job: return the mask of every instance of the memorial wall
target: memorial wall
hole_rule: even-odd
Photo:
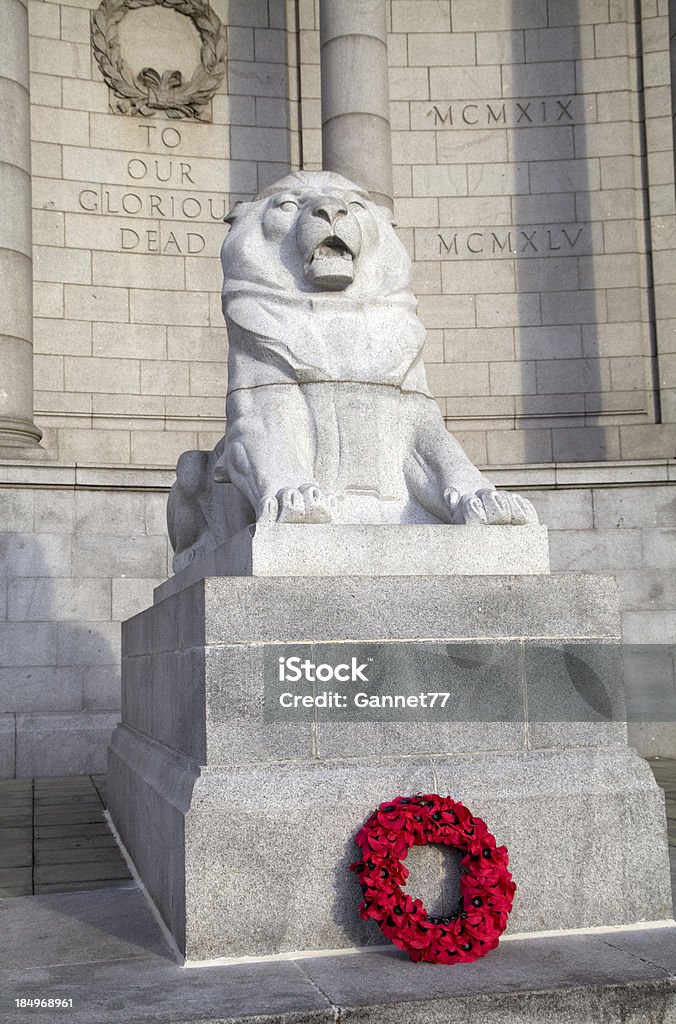
[[[146,606],[171,567],[164,511],[177,457],[187,448],[211,448],[223,433],[228,341],[221,311],[219,250],[229,209],[295,168],[321,168],[319,4],[311,0],[210,0],[208,16],[198,2],[138,6],[126,0],[28,0],[29,41],[23,32],[25,0],[7,0],[3,80],[12,81],[4,111],[6,181],[13,211],[26,201],[11,175],[26,175],[31,132],[33,417],[42,434],[41,447],[3,447],[0,465],[0,552],[8,573],[0,597],[0,776],[104,771],[107,740],[119,713],[119,622]],[[387,4],[395,222],[414,262],[414,287],[425,327],[427,375],[448,427],[496,484],[525,491],[550,529],[552,571],[605,571],[617,573],[627,642],[676,641],[676,373],[675,204],[669,13],[666,0],[395,0]],[[634,728],[641,750],[674,754],[672,726]],[[8,393],[30,393],[24,334],[10,324],[3,333],[23,338],[24,353],[9,374]],[[0,245],[21,253],[24,287],[30,250],[5,230]],[[119,72],[118,54],[134,72],[129,81]],[[30,85],[30,121],[21,113]]]

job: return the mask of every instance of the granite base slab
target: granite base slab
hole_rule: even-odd
[[[273,954],[306,949],[334,949],[383,943],[383,937],[374,925],[361,922],[356,914],[361,892],[348,867],[357,854],[352,837],[376,805],[398,794],[437,792],[458,798],[487,821],[499,842],[507,844],[518,893],[510,923],[511,932],[569,929],[671,918],[671,896],[663,798],[646,763],[628,749],[580,750],[456,757],[344,759],[267,763],[206,770],[121,725],[110,747],[111,815],[146,887],[178,944],[189,959]],[[438,849],[436,859],[422,866],[416,891],[425,899],[441,888],[442,899],[457,900],[457,886],[445,893],[446,853]]]
[[[548,529],[540,525],[478,527],[419,524],[396,525],[328,524],[257,524],[243,530],[157,587],[154,594],[156,603],[205,577],[219,576],[290,577],[383,576],[476,576],[549,574]]]

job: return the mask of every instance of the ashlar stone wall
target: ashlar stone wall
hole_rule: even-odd
[[[227,76],[203,114],[204,122],[121,115],[125,101],[114,95],[103,78],[90,46],[90,17],[99,0],[30,0],[35,338],[35,410],[48,452],[59,462],[173,466],[180,452],[191,447],[210,448],[222,433],[226,385],[227,340],[220,304],[221,273],[218,254],[226,229],[223,219],[233,204],[284,174],[296,156],[294,77],[287,69],[294,62],[295,34],[286,30],[285,4],[256,0],[214,0],[212,7],[227,29]],[[160,71],[178,66],[187,79],[199,61],[199,36],[188,17],[154,7],[128,11],[120,23],[120,49],[135,71],[148,64]]]
[[[0,658],[0,777],[75,774],[106,770],[106,749],[109,736],[120,714],[120,622],[152,603],[152,589],[169,573],[169,547],[166,531],[165,508],[169,473],[151,476],[140,470],[101,470],[49,465],[25,466],[14,463],[0,469]]]
[[[388,4],[391,113],[395,188],[395,220],[415,262],[415,286],[428,335],[427,372],[448,423],[480,464],[499,464],[673,457],[676,446],[674,394],[675,337],[674,172],[667,0],[476,0],[393,0]],[[318,107],[319,42],[316,3],[301,3],[302,151],[318,167],[321,159]]]
[[[667,0],[528,0],[391,0],[387,3],[397,224],[415,262],[415,285],[428,335],[429,378],[445,415],[477,461],[492,464],[670,456],[676,444],[674,393],[674,180]],[[214,0],[213,8],[228,26],[228,74],[203,124],[124,116],[110,111],[111,96],[89,48],[89,16],[97,0],[31,0],[35,275],[36,418],[50,453],[60,460],[171,465],[182,449],[210,445],[222,428],[226,343],[220,308],[218,255],[224,210],[292,167],[321,165],[318,3]],[[172,35],[164,26],[165,10],[127,13],[126,56],[166,67],[182,58],[189,72],[199,38],[186,17]],[[132,19],[148,31],[134,36]]]

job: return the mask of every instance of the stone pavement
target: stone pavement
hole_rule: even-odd
[[[676,927],[504,941],[499,949],[474,964],[445,967],[413,963],[390,947],[348,954],[185,968],[175,964],[139,890],[130,885],[115,889],[34,896],[0,901],[0,930],[7,937],[0,972],[0,1024],[29,1020],[47,1024],[63,1020],[73,1024],[245,1024],[325,1024],[352,1021],[368,1024],[482,1024],[499,1020],[517,1024],[597,1024],[602,1021],[630,1024],[668,1024],[676,1010]],[[66,1008],[20,1008],[20,999],[73,1000]]]
[[[0,854],[5,871],[24,872],[22,879],[5,876],[5,894],[19,897],[0,899],[0,933],[5,937],[0,975],[0,1024],[32,1019],[43,1024],[66,1020],[71,1024],[212,1024],[318,1024],[353,1021],[363,1024],[490,1024],[498,1020],[518,1024],[597,1024],[602,1021],[632,1024],[672,1024],[676,1019],[676,927],[609,931],[575,935],[505,939],[497,950],[475,964],[445,967],[413,964],[391,946],[341,954],[264,960],[186,968],[177,964],[143,897],[115,858],[102,814],[102,778],[0,782]],[[655,760],[652,767],[667,794],[673,869],[676,858],[676,761]],[[73,1000],[66,1006],[21,1007],[21,1000]],[[31,832],[36,860],[27,863],[28,836]],[[21,886],[34,895],[19,896]]]
[[[84,777],[0,780],[0,897],[22,896],[45,893],[110,887],[130,880],[130,874],[104,818],[105,800],[105,776]]]

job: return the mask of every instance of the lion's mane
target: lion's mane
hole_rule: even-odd
[[[251,202],[238,204],[228,219],[232,226],[220,252],[224,276],[222,302],[229,335],[229,391],[276,383],[307,383],[348,380],[391,385],[428,394],[420,355],[425,332],[415,313],[417,303],[411,289],[411,262],[393,227],[390,211],[370,201],[367,195],[347,180],[330,172],[297,172],[276,183]],[[354,281],[342,292],[321,292],[304,281],[302,261],[291,230],[283,239],[268,237],[265,230],[266,207],[283,191],[292,191],[302,199],[310,194],[357,195],[363,200],[363,211],[358,212],[363,242],[356,264]]]

